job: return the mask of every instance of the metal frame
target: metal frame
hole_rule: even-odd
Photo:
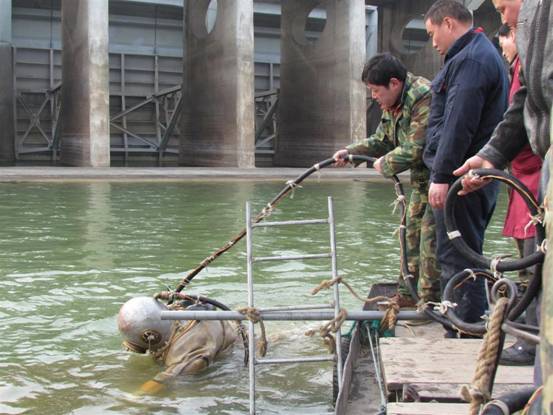
[[[332,278],[338,278],[335,231],[335,223],[332,198],[328,196],[328,218],[322,219],[255,223],[252,219],[250,202],[246,202],[246,230],[248,307],[254,308],[254,282],[253,271],[254,263],[265,261],[330,258]],[[330,236],[330,249],[329,253],[303,255],[283,256],[253,257],[253,232],[254,228],[282,226],[314,225],[328,224]],[[250,401],[249,414],[256,414],[255,401],[256,390],[255,365],[267,364],[309,363],[313,362],[336,361],[339,395],[343,387],[343,366],[341,348],[341,333],[340,329],[335,333],[336,354],[307,357],[277,358],[256,358],[255,322],[248,320],[249,380],[249,395]],[[288,306],[258,309],[261,320],[272,321],[318,321],[335,319],[339,315],[340,309],[339,284],[333,284],[333,305]],[[249,318],[242,313],[237,311],[161,311],[161,320],[230,320],[243,321]],[[385,311],[348,311],[346,320],[379,320],[383,318]],[[427,316],[416,311],[400,311],[397,316],[398,320],[424,320]]]
[[[281,260],[331,258],[332,279],[337,278],[337,268],[335,234],[334,218],[332,198],[328,197],[328,218],[319,220],[304,220],[280,222],[262,222],[256,223],[252,222],[250,202],[246,203],[246,230],[247,264],[248,307],[255,308],[254,298],[253,266],[255,262]],[[330,253],[293,256],[253,257],[253,229],[261,227],[309,225],[328,224],[330,232]],[[255,322],[248,321],[249,373],[249,392],[250,414],[255,414],[255,401],[256,391],[255,366],[263,364],[281,364],[332,361],[337,361],[338,384],[341,388],[342,368],[342,359],[336,359],[336,355],[341,357],[341,329],[337,331],[335,336],[336,354],[322,356],[274,359],[258,359],[256,355]],[[333,288],[334,304],[334,313],[332,318],[337,318],[340,311],[339,289],[336,283]]]
[[[120,92],[110,93],[110,101],[121,104],[121,110],[110,117],[111,139],[121,140],[121,144],[111,144],[111,152],[122,154],[124,163],[129,161],[130,153],[157,154],[158,164],[162,162],[166,154],[178,154],[178,146],[171,145],[171,140],[180,137],[178,122],[184,106],[180,84],[160,90],[159,84],[168,85],[159,64],[162,58],[174,59],[174,56],[148,55],[139,55],[132,53],[110,53],[110,57],[120,60],[120,65],[110,65],[110,73],[120,77],[116,82],[111,81],[111,85],[120,88]],[[14,119],[16,128],[14,138],[16,158],[21,159],[28,155],[48,154],[53,162],[57,161],[60,142],[60,121],[63,117],[61,94],[61,82],[58,81],[60,64],[55,61],[56,55],[61,50],[53,48],[46,49],[22,47],[18,49],[30,53],[43,53],[42,58],[38,59],[17,61],[17,50],[14,46]],[[256,128],[255,136],[256,154],[272,154],[277,133],[276,111],[278,107],[278,89],[271,89],[255,94]],[[153,89],[153,94],[139,96],[128,89],[129,73],[136,72],[137,68],[129,68],[126,61],[135,57],[153,58],[152,74],[153,83],[145,83],[139,94]],[[21,89],[17,82],[17,65],[23,65],[47,68],[47,78],[33,78],[35,83],[38,79],[46,88]],[[147,128],[152,132],[145,134],[134,129],[129,118],[134,114],[151,105],[152,125]],[[271,87],[275,84],[273,64],[269,63],[269,83]],[[142,97],[142,100],[129,107],[129,100]],[[167,72],[174,77],[175,72]],[[255,62],[263,65],[267,62]]]

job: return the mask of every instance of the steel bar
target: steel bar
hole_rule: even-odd
[[[142,137],[135,134],[119,125],[112,122],[110,122],[110,125],[135,138],[141,141],[150,146],[153,150],[157,150],[157,145]]]
[[[254,307],[253,276],[253,253],[252,230],[251,206],[249,202],[246,203],[246,237],[247,259],[247,278],[248,300],[248,307]],[[249,374],[249,409],[250,415],[255,415],[255,373],[256,349],[254,323],[253,321],[248,321],[248,340],[249,358],[248,362]]]
[[[278,307],[264,308],[263,310],[264,312],[287,311],[311,310],[322,310],[320,309],[329,310],[333,310],[333,305],[328,305],[330,304],[324,305],[317,305],[295,306],[288,306]]]
[[[272,134],[258,141],[256,141],[255,145],[256,149],[263,146],[271,141],[275,138],[275,134]]]
[[[170,138],[180,117],[184,103],[183,97],[179,97],[175,108],[170,118],[165,131],[162,139],[159,145],[160,157],[162,157],[167,145]]]
[[[239,321],[248,320],[245,315],[237,311],[161,311],[161,320],[235,320]],[[332,320],[334,317],[334,311],[294,311],[266,312],[262,309],[259,309],[261,319],[268,321],[317,321]],[[384,311],[368,310],[370,311],[349,311],[346,320],[356,321],[357,320],[379,320],[383,318],[385,313]],[[398,320],[427,320],[428,318],[424,313],[420,313],[416,311],[400,311],[397,316]]]
[[[255,137],[256,141],[258,140],[263,132],[268,126],[272,120],[273,117],[278,107],[278,104],[279,100],[277,96],[277,99],[272,103],[258,127],[255,133]]]
[[[252,225],[252,227],[265,227],[276,226],[297,225],[320,224],[328,224],[328,219],[315,219],[313,220],[308,220],[288,221],[284,221],[264,222],[260,222]]]
[[[313,259],[330,258],[331,254],[311,254],[309,255],[287,256],[279,256],[259,257],[253,258],[254,263],[255,262],[267,261],[286,260],[294,260],[309,259]]]
[[[331,197],[328,197],[328,219],[330,236],[331,259],[332,279],[334,280],[338,279],[335,232],[335,226],[333,206],[333,202]],[[342,378],[343,364],[341,356],[342,356],[341,328],[339,327],[335,334],[335,340],[336,346],[335,348],[337,357],[337,379],[339,390],[342,388]],[[334,284],[333,289],[334,303],[335,319],[338,318],[340,311],[339,284]]]
[[[274,89],[271,90],[260,92],[255,93],[255,97],[256,99],[261,98],[263,98],[278,94],[278,90]]]
[[[299,363],[309,363],[329,361],[334,361],[335,359],[334,355],[326,355],[322,356],[316,356],[300,358],[285,358],[263,359],[257,359],[255,364],[276,364]]]
[[[150,103],[154,100],[154,97],[150,97],[145,100],[134,106],[113,116],[110,120],[110,122],[112,122],[120,118],[125,116],[134,111]]]

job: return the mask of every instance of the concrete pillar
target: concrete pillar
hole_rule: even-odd
[[[109,107],[109,70],[108,47],[108,0],[62,0],[62,41],[63,45],[62,58],[62,121],[60,163],[73,166],[110,167]]]
[[[184,22],[185,31],[184,39],[183,113],[181,118],[182,134],[180,146],[179,164],[190,166],[208,166],[249,168],[254,166],[255,144],[254,101],[254,67],[253,0],[218,0],[214,25],[210,32],[206,24],[206,17],[210,0],[188,0],[185,5]]]
[[[15,160],[15,134],[14,107],[15,103],[14,86],[14,69],[12,39],[12,4],[11,0],[0,0],[0,62],[3,62],[0,66],[0,165],[13,164]]]
[[[365,48],[365,2],[361,0],[328,0],[324,1],[310,0],[282,0],[282,13],[281,72],[280,77],[281,89],[279,107],[279,135],[275,151],[274,164],[278,166],[288,166],[305,167],[329,157],[338,149],[365,136],[366,88],[360,80],[366,53]],[[306,39],[305,30],[307,17],[316,5],[326,9],[326,23],[319,40]]]
[[[425,13],[436,0],[398,0],[388,3],[379,9],[379,26],[381,29],[380,34],[379,51],[388,51],[401,59],[403,63],[407,66],[408,70],[416,75],[423,76],[431,80],[441,67],[442,59],[440,55],[434,50],[429,40],[424,47],[418,51],[413,53],[408,51],[403,45],[402,36],[406,25],[413,19],[417,18],[422,20]]]

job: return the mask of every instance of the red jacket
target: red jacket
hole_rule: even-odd
[[[503,235],[519,239],[527,239],[535,235],[535,225],[527,226],[530,220],[529,210],[521,196],[517,192],[509,191],[509,202],[503,230]],[[511,161],[511,173],[518,179],[527,186],[537,199],[537,196],[542,162],[541,158],[532,152],[530,145],[526,145],[515,158]],[[520,61],[517,55],[512,65],[513,75],[509,93],[509,102],[511,102],[515,93],[520,87]]]

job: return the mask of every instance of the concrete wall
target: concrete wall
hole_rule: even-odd
[[[279,134],[274,160],[275,165],[304,167],[331,156],[335,150],[365,136],[365,112],[366,90],[360,79],[365,57],[365,5],[363,0],[340,1],[330,0],[321,2],[313,0],[298,1],[282,0],[281,93],[279,112]],[[326,23],[319,39],[306,38],[306,26],[309,14],[316,5],[326,9]]]
[[[187,2],[184,19],[185,35],[183,90],[184,107],[181,121],[182,131],[179,159],[180,165],[195,166],[243,167],[254,167],[254,66],[253,59],[254,43],[253,20],[253,0],[233,0],[219,1],[214,24],[209,33],[206,23],[206,17],[209,0],[191,0]]]
[[[61,164],[76,166],[105,167],[110,165],[109,106],[108,22],[108,0],[62,0],[62,40],[63,44],[62,61],[62,126],[60,156]]]
[[[0,0],[0,62],[3,62],[0,66],[0,164],[12,164],[15,160],[14,129],[14,76],[13,53],[11,39],[11,35],[12,7],[11,0]]]

